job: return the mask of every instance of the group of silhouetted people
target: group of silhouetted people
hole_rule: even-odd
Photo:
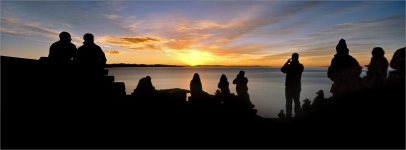
[[[380,47],[373,48],[370,63],[366,65],[367,69],[366,75],[361,79],[362,68],[356,59],[349,54],[349,50],[345,40],[341,39],[336,47],[336,53],[331,61],[331,65],[328,68],[327,77],[334,81],[329,91],[333,93],[333,97],[339,98],[358,91],[368,88],[380,87],[386,84],[404,80],[405,74],[405,48],[398,49],[394,54],[390,62],[384,57],[385,51]],[[76,69],[84,73],[92,73],[100,71],[106,64],[107,60],[103,51],[100,47],[94,43],[94,36],[87,32],[83,37],[84,41],[82,46],[77,49],[75,45],[71,43],[71,37],[69,33],[64,31],[59,34],[60,40],[52,44],[49,50],[49,54],[48,58],[56,65],[62,68],[69,64],[73,60]],[[291,58],[281,67],[281,72],[286,73],[285,87],[286,109],[286,117],[292,117],[292,106],[294,102],[294,111],[296,115],[310,107],[310,100],[305,100],[303,106],[300,105],[301,78],[304,68],[303,64],[299,63],[299,54],[293,53]],[[236,90],[238,97],[238,101],[243,105],[253,108],[254,106],[251,102],[249,97],[247,85],[248,81],[244,71],[240,71],[232,83],[236,85]],[[202,84],[199,74],[195,73],[190,83],[191,102],[199,104],[204,103],[204,99],[209,99],[209,94],[203,91]],[[134,91],[136,93],[154,93],[155,88],[152,84],[150,75],[141,79],[137,87]],[[226,97],[230,97],[229,83],[226,76],[222,74],[217,88],[221,89],[216,91],[216,96]],[[319,108],[325,106],[324,92],[320,90],[317,97],[313,101],[313,106]],[[396,70],[390,72],[387,77],[388,66]],[[284,117],[283,110],[278,116]]]
[[[86,33],[83,37],[84,40],[83,45],[78,48],[71,42],[71,35],[67,32],[63,31],[65,32],[61,32],[59,36],[60,40],[52,44],[49,50],[49,54],[48,56],[49,60],[53,62],[58,67],[65,67],[70,64],[72,59],[75,65],[75,69],[77,69],[83,72],[96,72],[102,69],[106,64],[107,60],[103,51],[100,47],[94,43],[94,37],[91,33]]]
[[[372,56],[370,63],[366,65],[367,69],[366,76],[361,79],[360,75],[362,72],[362,68],[356,59],[349,54],[349,50],[344,39],[341,39],[336,47],[336,53],[334,56],[328,69],[327,75],[333,82],[329,92],[333,93],[333,98],[338,99],[347,96],[352,93],[358,92],[365,89],[370,89],[382,87],[384,85],[396,82],[404,82],[405,74],[405,48],[398,49],[394,54],[390,64],[394,71],[389,72],[389,76],[387,79],[387,73],[389,64],[387,60],[384,56],[385,52],[381,47],[375,47],[372,51]],[[303,71],[303,65],[299,63],[298,59],[299,55],[295,52],[290,60],[289,59],[281,69],[282,73],[286,73],[285,91],[286,103],[286,117],[292,117],[292,99],[295,104],[295,109],[294,107],[295,114],[299,115],[303,113],[307,113],[310,109],[310,100],[304,100],[304,104],[301,109],[300,103],[301,79],[301,75]],[[318,96],[314,99],[312,109],[320,109],[326,105],[326,100],[324,97],[324,92],[321,90],[317,92]],[[282,109],[278,116],[284,119],[285,115]]]
[[[236,78],[233,80],[233,84],[237,85],[236,86],[237,98],[236,103],[240,104],[242,106],[246,106],[246,108],[253,108],[254,106],[251,102],[249,98],[248,89],[248,85],[247,87],[248,80],[246,76],[245,78],[245,73],[244,71],[240,71]],[[195,73],[190,83],[191,100],[194,101],[194,100],[201,101],[196,103],[203,103],[204,99],[208,99],[208,93],[203,91],[201,82],[200,77],[198,73]],[[223,73],[220,78],[220,81],[217,87],[221,90],[217,90],[215,96],[217,96],[221,98],[223,103],[227,104],[228,103],[234,103],[232,102],[234,101],[230,100],[231,96],[228,79],[227,78]]]

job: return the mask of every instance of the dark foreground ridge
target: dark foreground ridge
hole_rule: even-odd
[[[93,76],[86,76],[74,71],[67,65],[62,68],[49,63],[46,59],[38,60],[16,58],[1,56],[1,123],[1,141],[3,149],[27,149],[36,148],[40,149],[49,148],[55,149],[64,148],[72,149],[77,148],[105,148],[109,149],[126,148],[290,148],[371,148],[386,149],[390,148],[405,149],[405,80],[399,81],[376,88],[367,89],[336,100],[325,109],[302,118],[267,119],[257,116],[255,109],[243,107],[238,104],[216,104],[217,97],[210,95],[205,99],[208,103],[201,105],[195,105],[186,100],[186,94],[189,90],[175,89],[158,91],[154,93],[136,92],[132,95],[126,95],[124,83],[114,82],[114,76],[108,76],[108,71],[101,71]],[[227,99],[237,98],[231,96]]]

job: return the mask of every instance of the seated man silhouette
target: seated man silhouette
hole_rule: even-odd
[[[400,49],[399,49],[394,53],[392,58],[390,62],[390,67],[394,69],[394,71],[389,72],[389,76],[388,79],[387,79],[390,84],[398,82],[400,82],[404,83],[405,77],[405,47]]]
[[[86,33],[84,36],[84,41],[82,46],[78,48],[78,49],[74,55],[73,59],[77,65],[78,69],[84,73],[88,73],[93,75],[99,74],[106,64],[107,59],[106,58],[104,53],[100,47],[94,43],[94,37],[91,33]]]
[[[320,91],[316,92],[317,96],[314,99],[312,105],[312,110],[317,111],[319,111],[325,108],[327,104],[327,101],[324,96],[324,91],[322,90],[318,90]]]
[[[382,85],[386,80],[387,74],[387,70],[389,65],[387,60],[384,56],[385,53],[383,49],[379,47],[375,47],[372,51],[372,57],[370,62],[368,66],[367,64],[366,66],[368,70],[366,73],[366,75],[364,78],[364,86],[373,88],[374,87],[378,87]]]
[[[49,66],[52,68],[48,68],[50,72],[49,73],[47,77],[45,77],[47,80],[49,85],[47,86],[51,92],[49,93],[54,93],[56,92],[51,90],[56,90],[56,89],[60,90],[65,91],[70,88],[67,84],[71,83],[71,60],[73,56],[77,49],[75,45],[71,43],[71,36],[68,32],[62,31],[59,35],[60,40],[52,44],[49,49],[48,60],[50,60],[46,63],[47,65],[45,66]]]
[[[281,69],[282,72],[287,74],[286,75],[285,88],[286,108],[286,117],[289,117],[288,118],[292,116],[292,105],[293,101],[295,103],[294,108],[295,114],[299,114],[301,109],[300,103],[301,81],[301,77],[304,67],[300,62],[299,64],[299,56],[297,53],[293,53],[295,54],[292,54],[292,58],[287,61]]]
[[[281,110],[279,114],[278,113],[278,117],[282,119],[283,118],[285,118],[284,110]]]
[[[241,70],[237,76],[233,81],[233,84],[236,84],[236,91],[238,96],[239,102],[242,106],[246,108],[251,109],[255,107],[250,100],[248,92],[248,88],[247,83],[248,83],[248,79],[249,78],[245,77],[245,72]]]
[[[55,62],[65,63],[69,62],[72,58],[74,54],[77,49],[75,45],[71,43],[71,35],[67,32],[64,31],[59,34],[59,36],[60,40],[54,43],[50,46],[48,58],[52,61]]]

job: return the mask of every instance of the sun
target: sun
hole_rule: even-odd
[[[192,66],[201,65],[208,62],[213,60],[214,55],[208,52],[203,52],[196,50],[187,50],[189,51],[185,51],[185,53],[180,54],[179,59],[183,62],[187,64]]]

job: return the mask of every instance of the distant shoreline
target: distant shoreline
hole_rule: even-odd
[[[179,65],[175,65],[157,64],[106,64],[106,66],[105,68],[122,67],[282,67],[280,66],[261,66],[257,65],[245,66],[234,66],[216,65],[199,65],[195,66]],[[313,67],[329,67],[327,66],[310,66]]]

